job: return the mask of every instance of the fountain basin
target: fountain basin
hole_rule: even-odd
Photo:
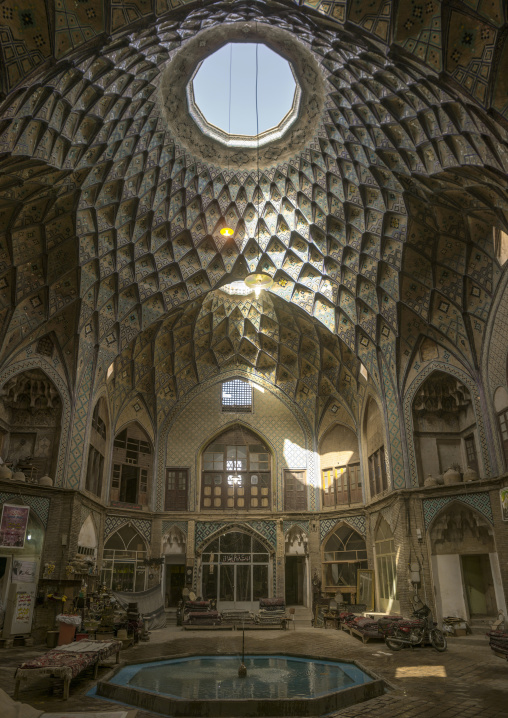
[[[349,661],[336,662],[307,657],[278,655],[246,655],[247,678],[238,678],[239,655],[221,656],[191,656],[133,664],[119,668],[109,680],[98,683],[96,695],[147,710],[170,716],[228,717],[233,716],[320,716],[384,694],[384,682]]]

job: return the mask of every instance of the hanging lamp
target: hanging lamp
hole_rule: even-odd
[[[261,271],[256,271],[248,275],[244,280],[245,285],[249,288],[254,290],[257,298],[262,290],[269,289],[273,284],[273,278],[267,272]],[[259,125],[258,100],[258,43],[256,43],[256,76],[255,99],[256,113],[257,145],[257,181],[259,189]],[[258,191],[258,207],[257,236],[258,258],[259,263],[259,226],[260,222],[259,203],[259,190]]]

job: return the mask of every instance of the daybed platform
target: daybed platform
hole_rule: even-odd
[[[24,663],[17,669],[15,677],[15,686],[14,699],[18,699],[21,682],[25,681],[36,680],[44,676],[48,676],[63,679],[64,683],[64,700],[68,699],[71,680],[88,667],[94,666],[94,677],[96,679],[100,662],[116,653],[116,662],[119,663],[119,653],[122,647],[122,641],[116,640],[108,641],[82,640],[52,650],[38,657]]]

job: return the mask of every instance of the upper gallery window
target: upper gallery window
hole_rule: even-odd
[[[262,43],[228,43],[201,62],[198,66],[187,88],[187,96],[191,115],[202,131],[229,146],[254,147],[279,138],[297,118],[301,92],[290,63]]]
[[[222,383],[222,410],[236,412],[248,412],[252,411],[252,388],[249,382],[237,379]]]

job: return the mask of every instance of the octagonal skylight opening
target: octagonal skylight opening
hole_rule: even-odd
[[[187,87],[187,95],[190,114],[204,133],[228,146],[256,148],[280,138],[297,118],[300,103],[301,91],[291,63],[262,43],[228,43],[205,59],[198,65]],[[256,46],[257,50],[257,81],[256,76]]]

